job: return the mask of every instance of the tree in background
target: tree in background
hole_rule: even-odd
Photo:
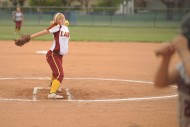
[[[124,1],[126,0],[103,0],[99,2],[99,4],[98,2],[96,6],[101,7],[117,7]]]
[[[190,1],[188,0],[161,0],[161,2],[165,4],[167,8],[167,10],[166,19],[171,20],[173,19],[174,13],[174,9],[179,9],[181,12],[182,8],[183,10],[187,3],[190,3]]]
[[[80,2],[82,8],[83,6],[87,8],[89,5],[89,1],[91,0],[78,0],[76,1]]]
[[[80,7],[84,7],[82,6],[87,7],[88,7],[89,3],[90,0],[30,0],[30,5],[35,6],[62,6],[71,7],[72,3],[77,1],[78,2],[80,3]]]
[[[92,6],[95,7],[94,10],[96,12],[102,12],[102,7],[103,9],[104,7],[104,12],[103,13],[109,14],[113,14],[118,8],[120,4],[121,5],[125,0],[102,0],[95,5]]]
[[[167,9],[167,12],[166,17],[168,20],[172,20],[173,18],[174,13],[175,3],[177,0],[160,0],[166,5]]]
[[[19,4],[21,6],[23,6],[25,2],[25,0],[9,0],[12,2],[13,6],[17,6]]]
[[[62,0],[30,0],[29,2],[31,6],[62,6],[63,5]]]

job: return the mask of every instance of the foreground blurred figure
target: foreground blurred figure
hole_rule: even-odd
[[[178,109],[179,127],[190,127],[190,16],[188,15],[183,21],[181,27],[181,33],[174,38],[171,42],[172,43],[167,43],[161,44],[160,48],[156,50],[156,55],[162,57],[162,59],[154,78],[154,85],[158,87],[164,87],[177,84],[178,85],[178,89],[179,97]],[[171,60],[174,53],[178,54],[181,60],[181,62],[176,65],[176,67],[170,69],[169,71],[169,65]]]

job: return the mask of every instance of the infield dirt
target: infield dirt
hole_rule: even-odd
[[[0,74],[0,125],[2,127],[84,127],[177,127],[177,97],[159,99],[110,102],[73,102],[58,100],[49,100],[46,98],[49,90],[39,90],[37,94],[37,101],[23,101],[26,100],[32,100],[34,87],[41,87],[48,88],[49,82],[50,82],[46,77],[51,77],[51,71],[46,61],[46,58],[44,54],[37,54],[36,51],[45,51],[49,49],[52,42],[32,41],[22,47],[16,47],[13,41],[0,41],[1,45],[0,56],[0,63],[1,67]],[[156,70],[161,59],[156,57],[154,53],[155,49],[159,47],[160,44],[154,43],[141,43],[135,42],[131,43],[113,42],[115,43],[101,42],[70,42],[69,47],[69,53],[63,57],[63,66],[66,78],[61,85],[63,91],[60,93],[65,96],[64,100],[68,99],[65,89],[69,89],[73,99],[77,100],[116,99],[153,97],[178,94],[175,87],[170,87],[162,89],[155,88],[151,83],[147,83],[106,80],[96,80],[92,78],[128,80],[152,82]],[[179,58],[175,55],[171,64],[173,67],[178,62]],[[73,78],[83,78],[86,80],[76,80]],[[42,80],[36,79],[42,76]],[[33,77],[35,79],[29,79],[29,77]],[[5,99],[16,99],[14,100],[7,100]]]

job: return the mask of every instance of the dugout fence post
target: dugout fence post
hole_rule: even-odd
[[[154,13],[154,18],[153,23],[153,27],[156,27],[157,13],[157,10],[155,10]]]

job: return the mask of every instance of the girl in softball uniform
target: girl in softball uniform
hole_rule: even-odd
[[[178,35],[172,42],[173,43],[168,43],[161,46],[162,47],[157,50],[162,54],[160,54],[162,58],[161,63],[156,73],[154,81],[155,86],[160,87],[164,87],[173,84],[177,84],[178,86],[178,102],[179,100],[178,107],[178,113],[179,123],[179,127],[190,127],[190,50],[188,47],[188,42],[186,38],[182,35]],[[169,71],[169,64],[171,60],[172,56],[175,52],[180,56],[181,60],[181,62],[177,64],[177,66]]]
[[[47,52],[46,57],[48,63],[52,71],[52,80],[50,92],[48,95],[48,98],[53,99],[59,99],[64,97],[60,95],[57,95],[56,93],[61,84],[64,77],[64,73],[62,65],[62,60],[63,56],[67,54],[68,50],[68,45],[70,37],[69,29],[68,28],[65,24],[65,17],[62,13],[58,13],[56,14],[55,14],[52,22],[51,23],[50,27],[44,30],[37,33],[31,35],[31,39],[36,37],[44,35],[50,33],[52,34],[54,38],[53,43],[49,51]]]
[[[19,33],[21,29],[22,24],[24,17],[23,13],[22,13],[20,8],[18,7],[17,7],[15,12],[13,14],[13,20],[15,23],[15,33]]]

